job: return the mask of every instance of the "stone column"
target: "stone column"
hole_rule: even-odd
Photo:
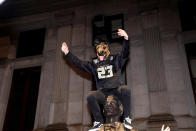
[[[44,128],[50,123],[53,121],[52,114],[53,113],[51,109],[53,105],[52,104],[51,100],[52,98],[52,94],[54,86],[55,67],[56,52],[55,51],[57,40],[56,41],[57,34],[55,33],[57,33],[55,28],[49,28],[46,33],[45,46],[44,44],[43,58],[41,70],[40,84],[38,100],[37,105],[36,115],[34,127],[35,129],[39,129]]]
[[[140,25],[141,20],[139,16],[138,17],[137,7],[136,3],[133,3],[129,10],[128,30],[131,47],[130,45],[130,60],[127,66],[127,74],[129,79],[127,79],[128,84],[131,88],[132,96],[132,106],[133,117],[137,119],[148,117],[150,114],[150,109],[149,96],[146,70],[145,51],[144,49],[145,43],[143,39],[143,31],[141,26]]]
[[[165,123],[167,123],[173,126],[172,130],[176,130],[176,123],[173,117],[170,113],[170,104],[168,92],[166,79],[165,72],[165,67],[163,59],[162,44],[159,24],[159,11],[158,9],[154,9],[153,7],[158,8],[155,6],[150,5],[153,8],[146,10],[142,10],[141,15],[144,43],[145,55],[146,65],[146,69],[148,84],[148,88],[150,100],[150,106],[151,116],[150,116],[147,124],[148,126],[147,130],[151,131],[160,130],[161,125]]]
[[[42,64],[41,71],[40,84],[38,100],[37,105],[36,115],[34,127],[37,128],[43,128],[49,124],[50,115],[51,99],[52,92],[54,80],[53,76],[54,74],[54,65],[55,67],[54,59],[55,53],[53,52],[51,52],[47,54],[44,59],[44,63]]]
[[[130,51],[129,62],[126,68],[127,72],[127,83],[129,87],[131,90],[131,112],[134,119],[133,124],[134,128],[141,130],[146,130],[146,122],[148,118],[150,115],[150,101],[149,96],[147,79],[146,68],[145,53],[144,46],[145,44],[143,39],[143,35],[140,16],[138,16],[138,12],[137,5],[136,3],[131,3],[130,6],[128,13],[127,31],[129,35],[130,43]]]
[[[191,85],[190,76],[188,71],[188,67],[186,57],[184,44],[187,44],[181,41],[182,39],[180,34],[181,30],[180,19],[179,17],[177,3],[176,3],[170,7],[160,8],[160,13],[159,17],[160,21],[160,28],[162,43],[162,49],[164,61],[166,78],[167,85],[170,105],[170,110],[172,115],[174,115],[175,119],[177,122],[178,126],[178,130],[183,131],[189,130],[191,131],[195,130],[194,127],[196,122],[194,119],[196,115],[196,107],[195,105],[193,93]]]
[[[88,87],[84,87],[84,79],[87,79],[88,74],[82,71],[75,66],[76,65],[71,64],[70,67],[71,67],[69,77],[69,88],[68,93],[69,91],[68,97],[69,103],[68,101],[67,118],[67,123],[69,127],[70,130],[75,131],[82,131],[83,115],[84,109],[84,93],[85,89],[83,88],[90,88]],[[72,38],[72,42],[70,46],[69,46],[72,53],[76,56],[81,60],[86,60],[85,58],[87,50],[88,50],[85,44],[86,29],[85,20],[86,19],[85,15],[84,10],[79,8],[75,13],[75,16],[73,22]]]
[[[51,119],[50,123],[67,123],[67,115],[68,103],[69,85],[69,75],[70,71],[68,66],[66,63],[64,57],[63,59],[64,54],[61,51],[61,45],[63,41],[67,42],[68,44],[71,43],[71,35],[72,27],[69,25],[66,26],[58,28],[57,33],[57,41],[56,58],[54,82],[54,86],[53,90],[52,99],[50,119]]]
[[[87,97],[90,90],[91,92],[92,86],[92,80],[90,76],[89,74],[87,79],[84,79],[84,87],[83,94],[84,92],[83,97],[83,110],[82,119],[83,131],[87,131],[89,129],[89,125],[93,124],[92,123],[90,112],[91,112],[88,107],[87,102]],[[85,37],[85,42],[86,48],[84,56],[85,54],[85,60],[91,61],[93,57],[97,56],[96,55],[94,49],[94,47],[92,45],[92,17],[87,17],[85,23],[86,23],[85,34],[86,34]]]
[[[12,75],[13,71],[10,64],[9,66],[6,62],[4,65],[3,63],[0,67],[0,110],[1,108],[0,113],[0,130],[3,130],[3,126],[6,113],[7,106],[9,97],[10,91],[12,80]]]
[[[149,12],[145,12],[141,15],[142,19],[143,27],[144,43],[145,53],[146,63],[146,67],[148,83],[148,87],[150,95],[151,109],[151,113],[154,114],[164,113],[168,113],[170,112],[170,108],[168,104],[169,103],[167,93],[167,88],[165,74],[164,65],[163,60],[161,43],[160,34],[158,23],[158,10],[154,10]]]

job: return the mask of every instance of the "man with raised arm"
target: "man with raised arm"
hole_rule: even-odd
[[[63,41],[61,49],[64,54],[65,54],[67,59],[72,62],[75,66],[88,73],[91,74],[95,82],[97,90],[92,92],[88,95],[87,100],[89,106],[92,112],[94,119],[94,124],[93,128],[88,131],[98,131],[103,124],[104,122],[102,114],[100,109],[100,105],[102,105],[105,103],[107,96],[112,95],[114,95],[118,97],[122,103],[123,107],[123,121],[124,127],[128,129],[132,129],[130,115],[130,90],[121,82],[120,77],[122,68],[125,64],[126,60],[128,59],[130,47],[129,40],[127,33],[123,30],[119,28],[117,34],[122,37],[124,38],[122,51],[116,55],[110,55],[109,47],[106,41],[96,41],[96,50],[97,58],[95,59],[91,62],[86,61],[82,61],[75,56],[70,52],[68,47],[66,43],[64,42]]]

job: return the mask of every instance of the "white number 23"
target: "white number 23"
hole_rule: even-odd
[[[101,79],[113,77],[112,65],[108,65],[110,66],[104,66],[97,68],[98,78]]]

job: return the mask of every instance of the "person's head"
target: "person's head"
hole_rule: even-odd
[[[121,103],[118,98],[114,97],[116,96],[110,95],[112,96],[108,96],[106,101],[104,105],[104,115],[107,116],[118,116],[122,115],[123,111],[123,107]]]
[[[110,54],[109,46],[107,42],[105,41],[98,40],[100,41],[96,41],[96,46],[95,44],[96,48],[96,54],[99,60],[102,61],[106,59],[107,59]]]

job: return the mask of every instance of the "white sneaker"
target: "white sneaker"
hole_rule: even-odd
[[[92,128],[87,131],[99,131],[100,128],[103,124],[101,122],[97,122],[95,121],[93,125],[93,128]]]
[[[132,129],[133,127],[131,125],[131,121],[133,120],[128,117],[126,117],[123,122],[124,127],[128,129]]]

